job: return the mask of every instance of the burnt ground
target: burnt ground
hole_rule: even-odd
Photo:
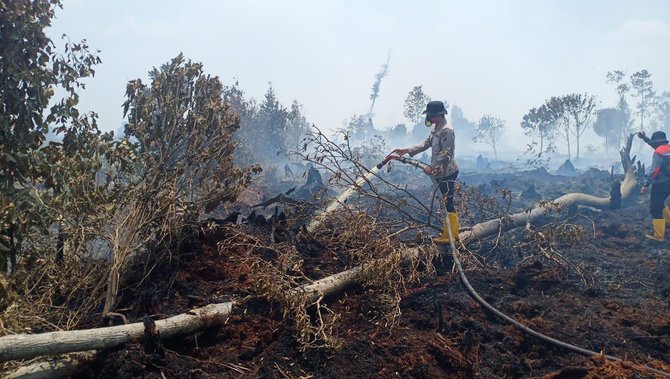
[[[162,341],[162,348],[153,353],[146,352],[141,341],[102,354],[80,377],[159,378],[203,377],[266,377],[270,378],[327,377],[349,378],[388,377],[526,378],[530,377],[563,378],[655,377],[630,362],[644,364],[670,373],[670,242],[656,243],[643,238],[651,228],[645,199],[633,200],[620,210],[599,211],[587,208],[544,220],[533,227],[547,238],[540,243],[532,242],[538,237],[519,228],[509,232],[500,241],[492,237],[471,245],[464,258],[468,279],[483,298],[504,313],[534,329],[559,340],[591,350],[628,359],[623,363],[582,356],[531,337],[487,312],[472,299],[461,284],[447,254],[437,266],[437,275],[406,288],[400,304],[401,316],[397,325],[389,329],[373,310],[380,292],[372,288],[355,287],[327,300],[328,306],[338,316],[331,334],[340,347],[302,350],[294,335],[296,326],[290,318],[283,318],[280,305],[253,298],[235,309],[225,326],[187,337]],[[139,318],[138,305],[148,296],[163,314],[174,315],[202,305],[243,298],[251,293],[250,269],[231,258],[237,253],[231,241],[252,236],[269,243],[269,227],[243,224],[222,226],[200,233],[185,245],[179,259],[152,278],[155,286],[141,293],[125,293],[126,303],[136,308],[128,315]],[[315,279],[349,268],[351,263],[339,258],[336,251],[323,250],[317,245],[296,246],[304,261],[303,271]],[[583,189],[585,179],[553,177],[546,181],[534,180],[538,192],[553,198],[563,188]]]

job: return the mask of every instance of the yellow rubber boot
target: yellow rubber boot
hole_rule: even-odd
[[[645,234],[646,238],[653,240],[660,241],[665,241],[665,230],[666,222],[665,218],[661,218],[663,219],[653,219],[652,221],[653,231],[653,235],[651,234]]]
[[[457,212],[448,212],[447,217],[443,225],[443,230],[441,234],[433,239],[433,242],[437,243],[446,244],[450,243],[449,232],[449,225],[451,228],[451,232],[454,237],[455,241],[459,240],[459,221]]]
[[[666,204],[663,209],[663,217],[666,222],[666,226],[669,222],[670,224],[670,209]]]

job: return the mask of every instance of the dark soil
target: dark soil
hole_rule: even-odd
[[[400,324],[388,329],[372,309],[378,292],[370,288],[354,288],[327,300],[329,308],[339,316],[332,334],[341,347],[302,351],[294,335],[294,323],[282,317],[280,306],[256,298],[242,303],[223,327],[183,338],[161,341],[162,347],[153,353],[146,352],[141,341],[104,353],[80,377],[157,378],[204,377],[293,378],[303,377],[362,378],[378,377],[457,378],[560,378],[655,377],[634,363],[670,372],[670,242],[654,243],[643,236],[652,229],[645,198],[617,210],[599,211],[584,209],[544,220],[534,227],[546,234],[559,233],[552,225],[563,223],[578,226],[578,235],[556,239],[543,245],[550,252],[544,255],[521,229],[508,232],[501,241],[490,238],[469,247],[482,265],[478,265],[470,254],[464,255],[468,280],[484,299],[504,313],[541,333],[580,347],[627,359],[624,363],[583,356],[552,345],[528,335],[487,312],[471,298],[461,284],[448,254],[443,258],[435,277],[406,289],[402,299]],[[237,234],[268,240],[270,226],[242,224],[221,226],[202,232],[187,245],[178,260],[152,278],[155,286],[140,294],[126,294],[130,317],[139,318],[141,301],[131,297],[153,298],[163,314],[174,315],[202,305],[243,298],[251,293],[249,269],[231,260],[235,247],[216,244]],[[304,260],[303,272],[316,279],[351,267],[334,253],[305,242],[298,249]],[[557,197],[562,188],[583,192],[585,178],[555,178],[546,182],[534,179],[532,183],[540,195]],[[528,188],[528,181],[520,183],[517,194]]]

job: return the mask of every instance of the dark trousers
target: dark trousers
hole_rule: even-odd
[[[456,212],[454,197],[455,187],[457,177],[459,172],[457,170],[455,173],[445,177],[437,179],[439,189],[442,195],[443,199],[446,199],[446,206],[447,212]]]
[[[660,183],[655,183],[651,185],[650,200],[649,208],[653,219],[663,219],[663,210],[665,201],[670,194],[670,181],[665,181]]]

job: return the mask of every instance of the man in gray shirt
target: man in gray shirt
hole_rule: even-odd
[[[438,243],[450,243],[448,225],[450,225],[452,234],[455,240],[458,240],[459,221],[455,206],[454,199],[455,182],[458,175],[459,169],[454,158],[455,142],[455,136],[453,126],[449,124],[445,116],[448,113],[442,101],[432,101],[428,103],[425,111],[426,117],[426,126],[435,126],[426,140],[419,144],[411,147],[395,149],[393,152],[399,155],[407,154],[414,156],[432,147],[431,165],[424,169],[424,173],[435,178],[443,197],[446,201],[447,216],[449,222],[445,221],[442,234],[432,240]]]

